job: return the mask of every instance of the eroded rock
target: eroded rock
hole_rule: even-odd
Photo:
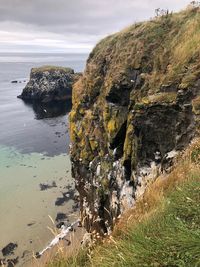
[[[136,198],[142,195],[148,183],[157,177],[162,172],[168,171],[173,163],[174,158],[178,152],[185,148],[200,129],[199,105],[200,85],[198,72],[194,72],[191,81],[191,70],[197,68],[193,61],[184,62],[184,70],[179,67],[177,59],[173,58],[173,51],[169,49],[168,40],[175,42],[177,36],[173,30],[164,23],[164,17],[160,21],[144,23],[133,26],[117,34],[107,37],[98,44],[90,55],[83,77],[74,85],[73,94],[73,107],[70,117],[70,122],[72,174],[76,182],[76,187],[80,195],[81,220],[89,233],[96,231],[103,235],[110,232],[119,216],[127,209],[134,205]],[[199,59],[198,53],[193,55],[197,63]],[[168,33],[170,38],[165,37]]]
[[[72,93],[72,86],[75,81],[80,77],[80,74],[74,72],[74,70],[70,68],[59,67],[49,66],[45,66],[38,68],[34,68],[31,70],[30,79],[26,86],[23,90],[22,94],[17,97],[27,101],[38,101],[46,103],[53,101],[59,101],[64,100],[71,99]]]

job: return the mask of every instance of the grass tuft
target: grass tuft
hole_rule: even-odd
[[[125,214],[115,228],[113,235],[108,238],[98,245],[91,251],[81,251],[73,257],[67,259],[63,258],[57,259],[48,265],[48,267],[90,267],[108,267],[112,266],[119,267],[180,267],[200,267],[200,175],[199,154],[200,140],[198,140],[189,147],[185,153],[181,155],[179,160],[171,173],[160,177],[148,187],[143,197],[138,200],[134,208]]]
[[[32,73],[38,72],[42,72],[49,71],[47,72],[62,71],[70,74],[74,74],[74,70],[73,69],[64,67],[58,66],[45,65],[40,67],[34,68],[31,69]]]

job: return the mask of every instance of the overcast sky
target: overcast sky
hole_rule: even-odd
[[[159,7],[176,11],[184,8],[191,1],[187,0],[170,0],[166,1],[160,0],[0,0],[0,52],[12,52],[16,51],[27,52],[31,51],[40,52],[89,52],[98,40],[109,34],[117,31],[137,21],[145,20],[154,16],[155,9]]]

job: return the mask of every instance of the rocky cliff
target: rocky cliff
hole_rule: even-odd
[[[90,54],[84,74],[74,86],[73,95],[73,109],[70,116],[72,172],[80,195],[82,221],[88,231],[97,231],[104,234],[111,230],[116,220],[122,212],[133,205],[136,198],[140,196],[149,182],[157,177],[159,173],[168,171],[177,153],[186,147],[193,137],[198,134],[200,123],[200,51],[199,47],[200,35],[200,13],[198,8],[192,8],[177,14],[166,14],[147,22],[136,24],[104,39],[99,43]]]
[[[62,100],[71,99],[72,93],[72,87],[73,83],[77,81],[81,74],[75,74],[73,69],[69,68],[49,66],[44,66],[39,68],[34,68],[31,70],[30,79],[23,91],[19,98],[26,100],[31,100],[45,102],[58,101]]]

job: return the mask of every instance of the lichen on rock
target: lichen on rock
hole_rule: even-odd
[[[168,171],[177,152],[185,148],[198,131],[200,123],[199,112],[200,79],[199,72],[199,47],[194,44],[190,50],[191,38],[186,38],[189,27],[193,41],[200,39],[200,33],[197,25],[200,18],[199,9],[190,9],[177,14],[168,14],[150,21],[136,24],[118,33],[103,39],[90,54],[84,74],[74,86],[73,93],[73,109],[70,116],[72,148],[71,152],[72,166],[72,173],[76,183],[76,187],[80,194],[82,220],[88,232],[95,230],[102,234],[108,233],[112,228],[119,215],[125,210],[134,204],[136,198],[140,196],[149,182],[157,177],[160,172]]]

